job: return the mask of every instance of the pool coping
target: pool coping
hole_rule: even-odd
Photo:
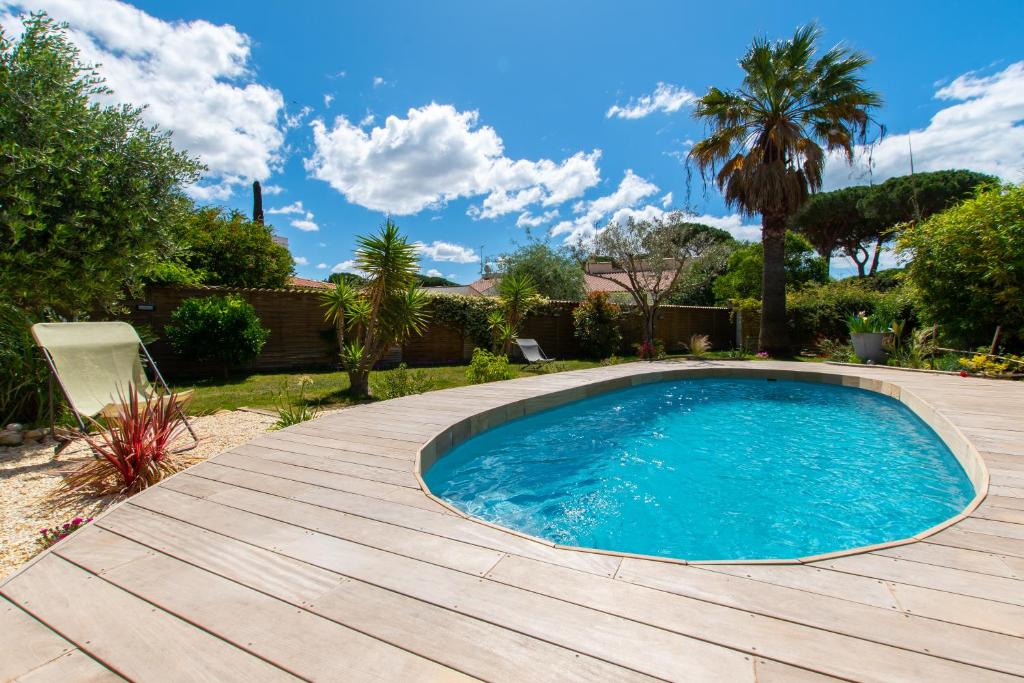
[[[956,425],[911,390],[895,382],[847,373],[828,373],[812,370],[755,367],[669,367],[654,363],[638,367],[635,373],[609,379],[601,377],[581,386],[553,390],[536,396],[512,398],[499,406],[486,408],[468,417],[459,419],[444,427],[417,450],[413,472],[423,494],[454,514],[470,521],[551,547],[570,551],[687,565],[801,565],[871,552],[915,543],[934,535],[969,517],[988,496],[990,481],[988,468],[977,448]],[[861,389],[888,396],[902,403],[929,426],[953,453],[975,488],[975,496],[960,513],[911,537],[848,549],[790,559],[688,560],[675,558],[560,544],[488,521],[466,513],[432,493],[421,474],[448,451],[475,435],[504,423],[527,415],[612,391],[645,384],[691,378],[697,379],[714,377],[792,380],[844,386]]]

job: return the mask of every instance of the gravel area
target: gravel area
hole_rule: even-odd
[[[88,447],[80,440],[63,450],[55,461],[53,455],[54,445],[52,441],[48,443],[34,443],[12,448],[0,447],[0,581],[40,551],[37,538],[41,528],[61,525],[76,517],[94,517],[113,502],[90,499],[71,500],[55,506],[51,500],[61,481],[61,472],[91,457]],[[183,468],[253,439],[273,424],[275,418],[261,413],[240,410],[221,412],[191,419],[201,441],[196,448],[179,455]]]

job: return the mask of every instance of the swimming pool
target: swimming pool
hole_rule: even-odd
[[[441,457],[422,476],[432,492],[464,512],[496,524],[565,545],[692,560],[792,559],[911,537],[961,512],[974,497],[974,488],[954,455],[931,429],[899,401],[867,390],[808,382],[756,379],[692,379],[655,383],[614,391],[511,421],[470,438]]]

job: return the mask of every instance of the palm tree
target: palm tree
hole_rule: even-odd
[[[347,279],[340,279],[332,289],[325,291],[322,302],[325,308],[325,319],[334,324],[339,345],[342,364],[348,372],[352,393],[359,397],[369,396],[369,372],[391,347],[400,344],[411,336],[421,334],[427,323],[426,307],[428,300],[423,290],[416,286],[418,263],[416,248],[401,235],[397,226],[388,218],[378,234],[358,237],[355,264],[365,277],[361,285]]]
[[[856,144],[866,144],[873,109],[881,105],[881,96],[865,87],[860,73],[871,60],[861,53],[837,44],[815,60],[821,30],[814,24],[798,28],[791,40],[773,42],[757,37],[739,63],[745,74],[740,88],[728,92],[712,87],[697,101],[694,116],[708,125],[710,134],[691,148],[688,158],[695,163],[706,183],[712,177],[729,205],[748,215],[761,214],[764,255],[760,350],[775,354],[789,354],[785,306],[784,242],[788,219],[821,184],[827,152],[840,154],[852,164]]]

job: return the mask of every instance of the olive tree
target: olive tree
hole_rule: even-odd
[[[684,213],[674,212],[663,217],[640,220],[629,217],[624,222],[612,221],[589,242],[581,243],[576,247],[577,257],[584,261],[600,258],[609,259],[621,270],[617,273],[590,273],[596,277],[614,282],[626,289],[644,318],[644,342],[652,349],[654,345],[656,317],[658,310],[672,294],[679,278],[713,250],[718,242],[715,235],[700,225],[686,222]]]
[[[0,30],[0,297],[26,310],[47,310],[68,316],[110,307],[161,256],[172,239],[171,231],[190,205],[182,187],[198,180],[202,166],[190,156],[174,149],[168,133],[144,124],[140,108],[103,105],[97,99],[110,93],[97,69],[83,63],[66,34],[66,27],[40,13],[23,18],[23,34],[16,38]]]

